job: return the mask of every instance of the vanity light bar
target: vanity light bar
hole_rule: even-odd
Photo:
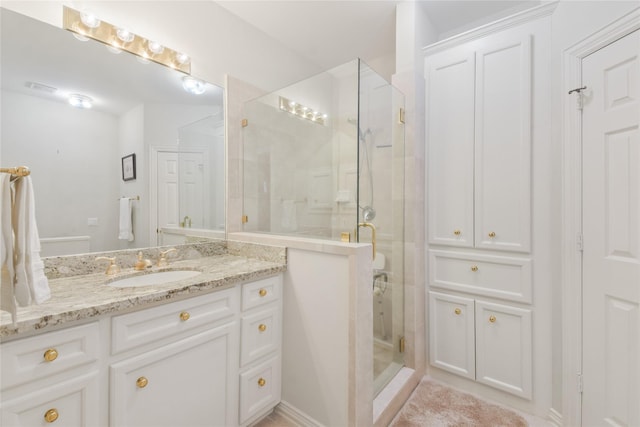
[[[63,6],[63,28],[84,37],[90,38],[103,43],[112,48],[129,52],[143,58],[178,70],[187,74],[191,74],[191,62],[187,55],[168,48],[155,41],[146,39],[127,30],[98,19],[92,15]]]
[[[328,115],[319,112],[281,96],[279,98],[279,107],[281,111],[287,112],[298,117],[306,119],[321,125],[325,125],[328,118]]]

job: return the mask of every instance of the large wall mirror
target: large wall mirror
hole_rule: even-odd
[[[145,247],[179,242],[167,239],[167,233],[176,235],[193,234],[224,237],[224,176],[224,126],[223,89],[205,82],[204,92],[198,95],[185,91],[184,74],[159,64],[143,61],[129,53],[110,50],[104,44],[91,40],[80,41],[72,33],[0,7],[1,54],[1,121],[0,162],[3,168],[24,165],[30,167],[36,202],[36,217],[44,256],[61,255]],[[121,234],[121,218],[126,215],[121,198],[131,198],[133,240]],[[76,108],[67,101],[70,94],[78,94],[91,98],[92,107],[88,109]]]

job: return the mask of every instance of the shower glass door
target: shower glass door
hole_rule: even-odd
[[[374,229],[376,240],[376,255],[373,261],[373,288],[374,386],[376,395],[391,380],[404,365],[404,192],[404,127],[403,120],[404,96],[395,88],[366,64],[360,60],[359,81],[358,152],[358,242],[372,242]]]

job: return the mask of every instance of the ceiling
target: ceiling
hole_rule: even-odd
[[[229,0],[216,2],[221,6],[280,42],[293,51],[325,69],[344,63],[357,57],[367,60],[372,60],[395,55],[395,9],[400,0]],[[456,29],[473,24],[481,25],[510,13],[537,5],[540,1],[505,0],[497,1],[475,0],[458,1],[454,0],[417,0],[418,4],[429,17],[439,34],[446,34]]]

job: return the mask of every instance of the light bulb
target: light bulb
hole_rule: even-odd
[[[100,26],[101,22],[96,16],[89,12],[82,12],[81,15],[81,21],[86,27],[94,29]]]
[[[148,41],[148,48],[151,53],[159,55],[164,51],[164,46],[163,46],[159,43],[155,41]]]
[[[190,61],[190,57],[187,55],[183,53],[177,53],[176,56],[176,61],[180,64],[182,65],[187,63]]]
[[[116,33],[117,38],[123,42],[124,43],[128,43],[134,40],[135,36],[135,35],[128,30],[123,28],[117,28]]]

